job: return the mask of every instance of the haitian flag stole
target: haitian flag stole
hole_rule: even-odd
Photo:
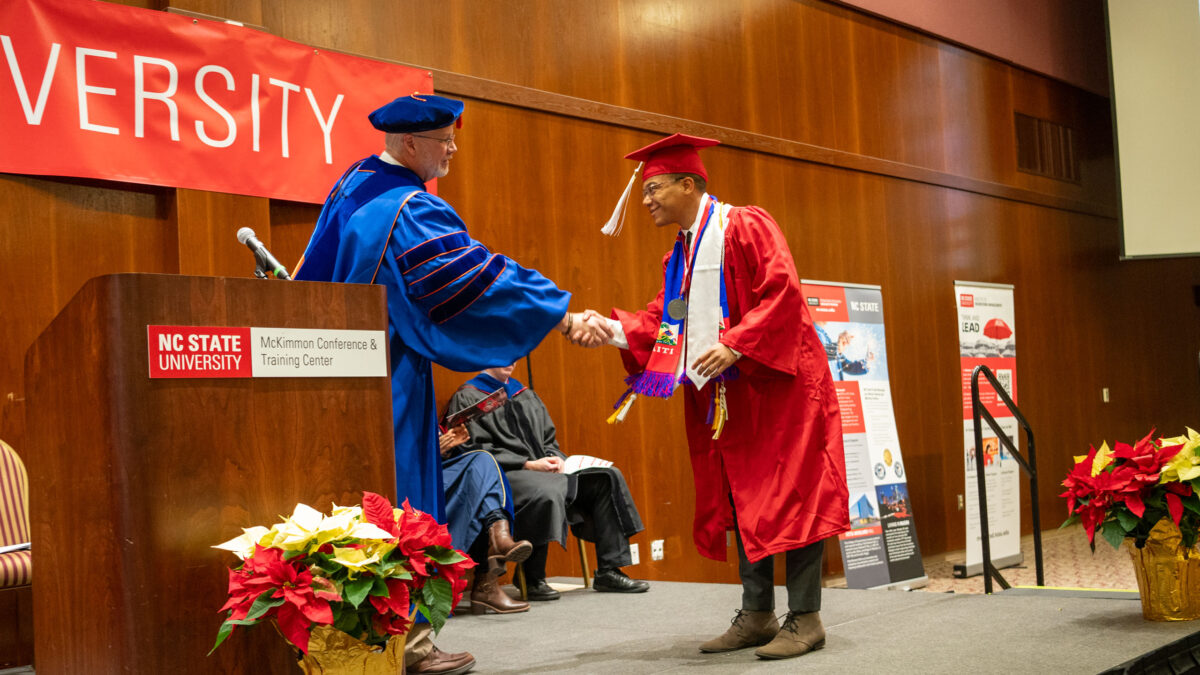
[[[680,368],[680,360],[685,357],[686,348],[685,321],[703,316],[715,325],[708,325],[704,320],[697,324],[697,330],[709,337],[704,348],[719,341],[720,334],[730,324],[723,270],[724,232],[728,210],[710,195],[705,215],[701,222],[691,252],[685,248],[685,231],[680,231],[664,272],[664,304],[658,334],[646,367],[642,372],[625,378],[629,388],[613,407],[617,410],[607,419],[609,423],[623,421],[637,394],[669,398],[679,384],[689,382],[700,388],[708,381]],[[692,275],[698,264],[713,273],[705,275],[707,281],[716,283],[702,283],[703,288],[692,288]],[[723,391],[715,393],[714,405],[719,401],[723,412]],[[719,302],[720,321],[711,321],[716,310]],[[716,379],[724,381],[727,374],[723,373]],[[677,376],[681,369],[685,371],[683,376]],[[724,416],[719,416],[723,427]]]

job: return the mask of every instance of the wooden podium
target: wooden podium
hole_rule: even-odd
[[[326,512],[331,504],[357,505],[365,489],[394,498],[393,436],[389,378],[149,379],[147,325],[226,326],[387,330],[384,289],[372,286],[141,274],[104,276],[90,280],[33,344],[26,357],[27,441],[34,576],[35,668],[39,674],[120,673],[298,673],[287,643],[270,624],[239,629],[211,656],[206,657],[222,619],[232,553],[210,548],[240,534],[242,527],[273,524],[299,501]]]

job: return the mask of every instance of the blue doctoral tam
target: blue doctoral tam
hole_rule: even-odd
[[[378,130],[390,133],[413,133],[442,128],[456,122],[463,112],[464,102],[431,94],[414,93],[411,95],[398,98],[372,112],[368,117],[372,125]]]

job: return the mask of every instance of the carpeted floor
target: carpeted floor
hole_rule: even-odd
[[[552,579],[564,592],[560,601],[535,603],[528,614],[472,616],[465,612],[450,621],[436,643],[445,651],[471,651],[477,659],[476,673],[677,673],[811,672],[828,673],[1098,673],[1199,632],[1200,622],[1157,623],[1143,620],[1128,554],[1100,542],[1093,555],[1080,528],[1044,532],[1043,546],[1046,586],[1073,589],[1120,589],[1133,592],[1091,592],[1016,589],[983,596],[983,578],[954,579],[952,566],[963,559],[961,551],[925,561],[930,585],[912,592],[838,588],[839,578],[826,579],[821,615],[827,632],[827,647],[795,660],[759,661],[750,649],[724,654],[701,654],[699,643],[724,631],[741,599],[738,585],[653,582],[649,593],[630,596],[600,593],[570,584],[578,579]],[[1035,585],[1032,537],[1026,538],[1024,564],[1001,571],[1013,587]],[[777,587],[777,607],[785,607],[785,590]]]
[[[1116,550],[1098,536],[1094,554],[1090,548],[1082,526],[1077,525],[1059,530],[1049,530],[1042,533],[1044,585],[1048,587],[1083,589],[1116,589],[1137,591],[1137,585],[1129,555],[1125,549]],[[981,575],[964,579],[954,578],[953,565],[962,563],[965,558],[963,550],[925,558],[926,574],[929,578],[929,584],[920,590],[931,592],[984,593],[984,581]],[[1020,565],[999,570],[1011,586],[1037,586],[1033,536],[1028,535],[1022,538],[1023,561]],[[844,578],[832,578],[825,581],[828,587],[845,587]]]
[[[701,654],[697,645],[726,629],[741,596],[738,585],[654,582],[648,593],[630,596],[581,589],[566,591],[560,600],[535,604],[529,612],[520,614],[454,617],[435,641],[445,651],[470,651],[477,659],[476,673],[728,673],[765,672],[862,673],[1098,673],[1187,636],[1200,629],[1194,622],[1159,623],[1143,621],[1137,597],[1117,599],[1009,591],[989,595],[828,588],[823,594],[822,618],[827,635],[825,648],[795,659],[771,662],[758,659],[750,649],[721,654]],[[784,590],[777,587],[777,608],[785,604]]]

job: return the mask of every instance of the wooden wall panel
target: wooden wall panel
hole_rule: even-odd
[[[0,203],[5,204],[0,220],[0,316],[0,397],[1,436],[20,452],[23,444],[24,357],[26,349],[79,288],[91,277],[114,272],[174,272],[177,264],[174,234],[166,225],[167,191],[95,181],[71,181],[0,174]]]
[[[242,227],[250,227],[255,233],[257,239],[273,253],[268,199],[262,198],[184,189],[177,189],[173,201],[175,206],[171,213],[173,224],[178,234],[179,258],[178,273],[190,275],[246,277],[254,275],[255,258],[248,248],[238,241],[237,234]]]
[[[1191,289],[1200,279],[1194,260],[1119,262],[1109,101],[973,52],[819,0],[702,0],[691,2],[525,0],[497,5],[469,0],[373,2],[179,0],[171,8],[239,19],[295,41],[431,68],[438,89],[468,100],[461,148],[439,188],[480,241],[551,277],[574,294],[572,309],[637,308],[655,294],[672,232],[656,230],[636,203],[620,239],[598,234],[634,166],[620,156],[673,130],[701,127],[731,142],[705,152],[713,193],[730,203],[764,205],[782,225],[803,278],[878,284],[883,288],[893,396],[923,553],[964,547],[964,517],[955,504],[963,486],[961,405],[952,282],[957,279],[1015,284],[1022,405],[1035,428],[1043,477],[1037,501],[1046,526],[1057,524],[1064,506],[1055,496],[1072,455],[1105,438],[1135,439],[1153,426],[1174,434],[1200,413],[1195,357],[1200,335]],[[107,271],[184,271],[250,276],[248,255],[231,237],[245,223],[289,266],[300,257],[319,209],[314,205],[97,183],[0,176],[0,291],[6,317],[0,338],[0,435],[11,438],[17,426],[24,349],[85,279]],[[610,427],[603,421],[623,387],[621,366],[612,350],[580,350],[551,334],[533,354],[535,385],[558,422],[564,450],[609,456],[625,471],[648,528],[636,538],[645,556],[651,539],[666,539],[667,560],[632,570],[647,579],[734,580],[734,566],[700,559],[691,545],[692,490],[677,401],[639,401],[626,424]],[[1065,124],[1080,132],[1081,181],[1069,183],[1017,172],[1012,114],[1016,111]],[[470,375],[437,370],[435,377],[441,402]],[[551,571],[578,572],[575,556],[554,554]],[[1111,387],[1112,403],[1099,402],[1103,386]]]
[[[270,249],[277,259],[290,270],[294,270],[307,245],[320,212],[320,207],[315,205],[273,200],[270,205],[269,217],[270,221],[271,239]]]
[[[1011,115],[998,115],[998,109],[1007,105],[1011,77],[1030,77],[1106,111],[1107,100],[1021,71],[984,56],[821,0],[702,0],[690,3],[649,3],[636,0],[572,3],[559,0],[528,0],[498,6],[465,0],[435,3],[416,0],[382,3],[359,0],[331,5],[320,0],[295,0],[263,7],[262,23],[275,33],[297,41],[634,109],[662,114],[991,181],[1016,181],[1015,160],[996,166],[995,158],[1014,153]],[[1111,202],[1111,176],[1095,175],[1108,191],[1102,195],[1073,184],[1045,184],[1050,193]],[[225,0],[181,0],[177,7],[218,15],[227,8]],[[382,27],[379,31],[361,30],[365,24]],[[944,99],[941,108],[929,104],[936,98]]]

